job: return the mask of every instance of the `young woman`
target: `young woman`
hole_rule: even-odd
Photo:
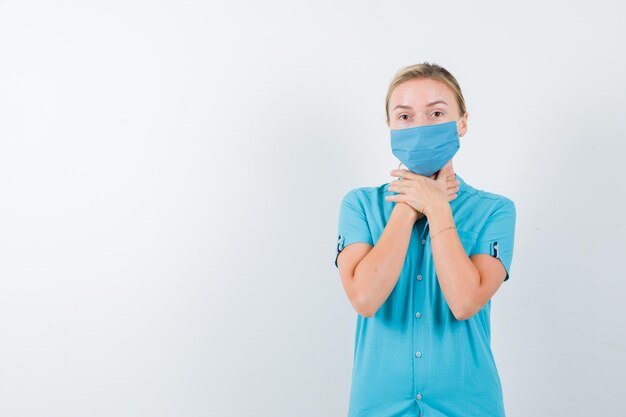
[[[490,300],[502,283],[508,279],[513,250],[516,211],[513,201],[507,197],[472,187],[453,171],[452,157],[460,147],[459,140],[467,131],[467,110],[458,82],[447,70],[435,64],[424,63],[403,68],[397,72],[389,87],[386,100],[386,111],[392,153],[409,169],[394,169],[389,174],[397,179],[378,186],[356,188],[346,193],[340,207],[336,264],[346,293],[357,314],[349,417],[505,417],[501,383],[490,345]]]

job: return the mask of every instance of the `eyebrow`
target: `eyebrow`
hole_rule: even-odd
[[[447,107],[447,103],[445,101],[441,100],[439,100],[426,104],[426,107],[430,107],[440,103],[445,104]],[[395,110],[398,108],[411,109],[411,107],[406,105],[396,105],[393,110]]]
[[[426,105],[426,107],[429,107],[439,103],[442,103],[446,105],[448,104],[444,101],[442,100],[438,100],[433,102],[432,102]]]

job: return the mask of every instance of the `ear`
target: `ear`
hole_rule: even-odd
[[[464,137],[467,132],[467,121],[469,113],[467,110],[461,119],[461,120],[459,128],[459,137]]]

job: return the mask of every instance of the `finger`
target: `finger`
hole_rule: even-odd
[[[409,185],[407,185],[400,183],[396,182],[394,183],[390,183],[389,187],[388,185],[388,190],[396,192],[405,193],[411,188]]]
[[[449,160],[440,170],[439,175],[442,175],[446,177],[446,178],[452,175],[454,175],[454,171],[452,165],[452,160]]]
[[[460,187],[460,181],[456,180],[448,180],[447,185],[448,188],[456,188]]]
[[[414,179],[418,177],[420,177],[420,175],[408,170],[402,169],[395,169],[391,171],[390,170],[390,175],[398,177],[400,177],[408,179]]]
[[[397,194],[395,195],[391,195],[385,196],[385,200],[387,201],[396,202],[405,202],[406,198],[404,194]]]
[[[451,159],[437,174],[437,181],[441,182],[445,182],[451,179],[456,179],[456,176],[452,168]]]

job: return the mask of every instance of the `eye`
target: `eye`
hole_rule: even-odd
[[[406,119],[404,119],[401,117],[405,116],[409,117],[408,116],[407,114],[400,114],[402,115],[398,116],[398,118],[404,121],[408,120]]]
[[[434,113],[433,111],[433,115],[436,115],[435,117],[439,117],[441,116],[437,116],[436,114],[443,115],[443,112],[439,111],[435,111]]]

